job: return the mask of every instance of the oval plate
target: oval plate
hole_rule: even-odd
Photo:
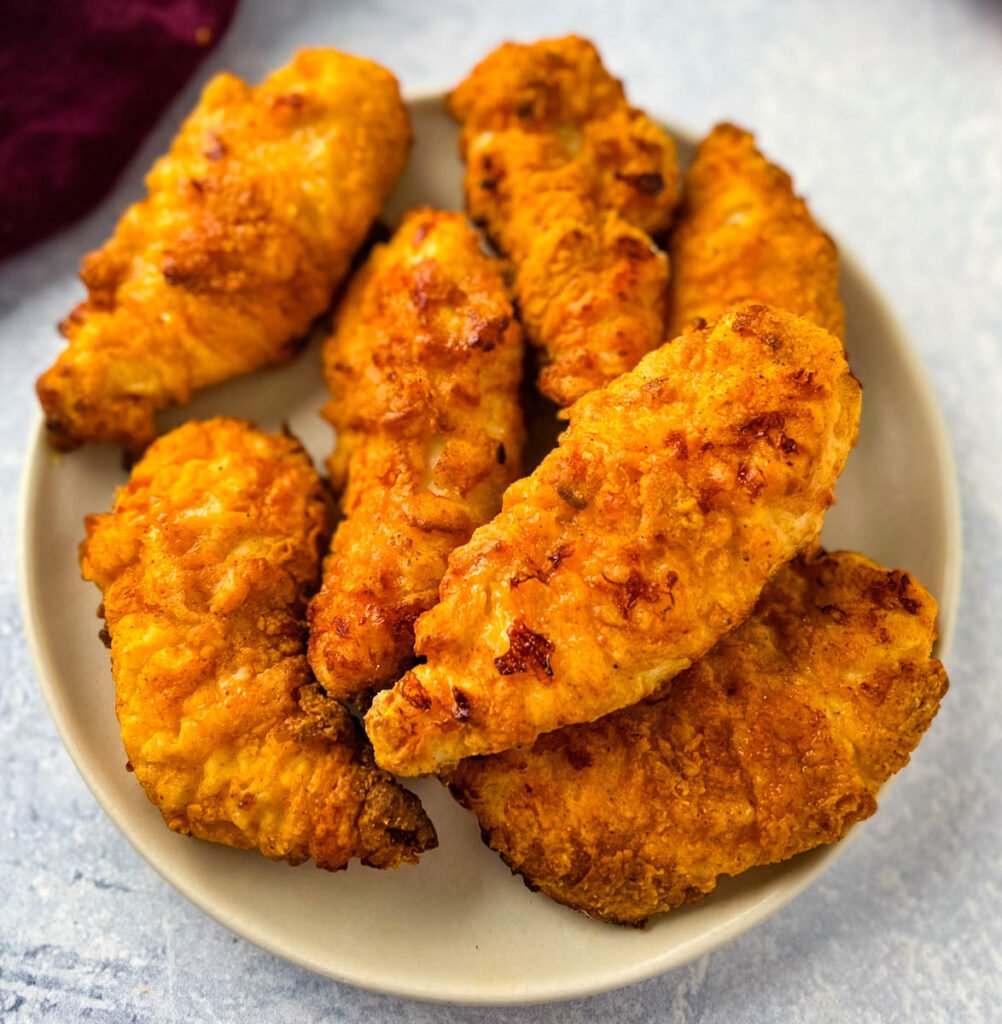
[[[66,747],[98,801],[124,835],[159,873],[197,906],[240,935],[277,955],[332,978],[395,995],[468,1004],[514,1004],[584,996],[657,975],[719,946],[776,912],[830,865],[837,848],[823,849],[725,881],[706,902],[659,917],[642,931],[592,921],[528,891],[481,842],[476,820],[457,806],[433,779],[413,783],[439,831],[440,845],[416,866],[383,873],[355,864],[336,874],[272,863],[261,856],[180,837],[168,831],[124,764],[107,653],[98,636],[98,592],[80,579],[76,556],[84,514],[109,509],[114,488],[127,480],[119,452],[103,446],[60,456],[49,451],[40,420],[28,453],[21,505],[21,601],[26,629],[45,699]],[[953,467],[944,430],[919,364],[904,334],[865,275],[843,249],[841,256],[850,362],[865,388],[860,439],[838,487],[838,504],[826,519],[823,540],[830,549],[850,548],[914,573],[940,601],[941,657],[952,631],[959,578],[959,519]],[[331,432],[316,414],[326,398],[316,338],[292,367],[247,376],[201,393],[191,405],[161,418],[165,429],[191,418],[228,414],[253,419],[270,430],[286,421],[320,463],[331,447]],[[408,170],[385,212],[391,225],[413,204],[463,208],[456,128],[437,93],[409,101],[417,141]],[[684,164],[694,145],[675,131]],[[65,311],[45,310],[54,320]]]

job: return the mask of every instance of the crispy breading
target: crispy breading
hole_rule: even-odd
[[[806,316],[841,339],[844,335],[844,311],[838,296],[838,254],[832,239],[815,223],[805,202],[795,194],[790,176],[757,151],[753,135],[730,124],[720,124],[702,142],[684,180],[683,199],[670,238],[669,249],[672,265],[667,336],[674,336],[696,321],[713,322],[731,305],[759,302]]]
[[[226,72],[214,77],[165,156],[156,162],[147,178],[148,197],[126,210],[111,240],[84,260],[81,275],[90,295],[60,327],[70,344],[37,383],[52,440],[61,448],[108,440],[137,453],[155,436],[154,412],[169,405],[188,403],[194,390],[267,365],[289,361],[314,318],[323,312],[403,168],[411,142],[409,120],[394,77],[378,64],[331,50],[306,50],[255,88]]]
[[[473,754],[497,752],[569,723],[589,721],[648,696],[749,615],[765,582],[779,567],[814,541],[857,429],[860,394],[837,339],[807,320],[754,305],[726,315],[712,328],[687,333],[645,357],[635,370],[575,403],[560,443],[531,476],[508,488],[500,515],[451,555],[437,605],[417,622],[415,651],[427,660],[377,697],[365,721],[379,765],[402,774],[434,772]]]
[[[306,657],[305,603],[319,576],[320,556],[327,532],[327,515],[321,483],[301,446],[291,437],[267,435],[241,420],[190,422],[154,442],[117,495],[112,513],[88,517],[80,556],[83,576],[101,587],[123,742],[132,769],[171,830],[242,848],[258,847],[267,857],[299,863],[311,856],[321,868],[338,869],[354,856],[377,868],[412,862],[437,839],[417,799],[372,764],[371,753],[344,706],[324,695],[311,676]]]
[[[595,918],[637,925],[650,916],[703,898],[723,875],[734,875],[840,839],[852,824],[873,814],[880,786],[904,765],[937,711],[948,684],[943,665],[929,656],[935,633],[935,600],[903,572],[885,570],[860,555],[841,553],[794,561],[783,568],[763,592],[753,616],[675,680],[666,696],[619,711],[591,724],[573,726],[538,738],[532,747],[462,762],[447,779],[456,798],[478,816],[485,841],[534,889]]]
[[[628,105],[621,83],[607,72],[594,45],[581,37],[571,36],[524,45],[507,43],[490,54],[449,96],[450,110],[462,122],[461,149],[466,162],[465,191],[471,217],[485,225],[493,243],[515,263],[515,293],[528,339],[543,352],[539,389],[560,405],[568,405],[588,391],[608,383],[663,341],[669,263],[648,235],[666,230],[679,194],[679,177],[674,142],[650,117]]]
[[[343,521],[338,525],[324,572],[324,587],[310,604],[310,663],[331,696],[363,699],[370,690],[393,683],[413,660],[413,621],[435,603],[449,553],[499,510],[504,489],[519,476],[524,433],[518,395],[523,359],[522,339],[497,262],[482,253],[479,237],[462,214],[420,209],[408,214],[392,241],[376,249],[353,282],[338,311],[336,328],[324,349],[325,375],[334,396],[323,412],[337,431],[337,448],[330,461],[331,479],[342,494]]]

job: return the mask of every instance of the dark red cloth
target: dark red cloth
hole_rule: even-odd
[[[238,0],[0,0],[0,259],[36,241],[85,214],[108,192],[121,170],[171,100],[222,36],[230,22]]]

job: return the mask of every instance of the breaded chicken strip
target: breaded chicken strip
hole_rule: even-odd
[[[63,449],[86,442],[113,441],[135,454],[155,436],[154,411],[189,401],[194,390],[258,368],[289,361],[314,318],[324,311],[405,163],[412,135],[395,77],[377,64],[330,50],[301,51],[291,63],[254,88],[225,72],[212,79],[166,155],[155,163],[147,179],[148,197],[127,210],[110,241],[85,259],[81,275],[90,295],[60,327],[70,344],[37,384],[52,440]]]
[[[377,868],[412,862],[437,839],[417,799],[377,768],[345,708],[325,696],[310,674],[305,653],[305,600],[317,581],[328,521],[321,484],[301,446],[293,438],[268,435],[239,420],[191,422],[158,440],[134,469],[129,483],[118,491],[112,513],[88,517],[81,555],[82,574],[101,588],[123,739],[130,766],[172,830],[241,848],[258,847],[267,857],[299,863],[311,856],[321,868],[339,869],[355,856]]]
[[[449,96],[450,111],[462,122],[461,151],[467,163],[465,189],[470,216],[485,225],[493,243],[515,263],[515,292],[527,336],[543,353],[539,389],[558,404],[567,405],[633,367],[641,357],[664,340],[668,261],[648,237],[667,228],[680,189],[675,147],[669,136],[642,112],[628,106],[621,83],[607,72],[593,44],[577,36],[527,44],[505,44],[488,56]]]
[[[500,510],[502,491],[518,476],[524,436],[518,393],[523,359],[522,339],[497,262],[482,254],[479,238],[461,214],[422,209],[409,213],[391,243],[375,249],[338,309],[336,328],[324,349],[325,375],[334,396],[323,412],[337,431],[337,448],[330,461],[331,479],[342,495],[343,520],[338,526],[325,567],[323,588],[310,604],[310,663],[331,696],[362,699],[370,690],[393,683],[413,660],[413,621],[435,603],[449,553]]]
[[[838,296],[838,256],[833,240],[815,223],[805,202],[794,193],[790,175],[770,162],[755,148],[754,136],[732,125],[719,124],[703,142],[685,176],[683,200],[669,241],[672,266],[667,336],[672,337],[696,321],[714,322],[729,306],[750,302],[760,302],[807,317],[841,339],[844,335],[844,311]]]
[[[734,875],[840,839],[852,824],[873,814],[880,785],[905,765],[936,712],[949,683],[941,663],[930,658],[936,609],[934,599],[905,573],[883,569],[859,555],[843,553],[790,562],[767,586],[752,617],[674,681],[666,697],[540,737],[533,747],[463,762],[447,779],[456,798],[478,816],[485,841],[533,888],[595,918],[638,925],[651,915],[702,899],[723,875]]]
[[[417,623],[415,652],[427,660],[378,697],[365,721],[380,766],[406,775],[437,771],[473,754],[498,752],[564,725],[585,722],[641,700],[688,666],[750,613],[767,578],[814,540],[857,429],[861,393],[835,337],[794,315],[753,305],[727,315],[712,328],[690,332],[645,357],[635,370],[580,400],[570,411],[570,427],[535,472],[506,491],[502,513],[451,556],[438,604]]]

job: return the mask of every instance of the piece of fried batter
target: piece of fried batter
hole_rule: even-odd
[[[539,385],[544,394],[564,406],[633,367],[642,356],[664,341],[668,262],[648,236],[666,230],[680,190],[675,147],[669,136],[642,112],[628,106],[621,83],[607,72],[594,45],[578,36],[523,45],[507,43],[490,54],[449,96],[450,111],[462,122],[461,151],[467,163],[465,189],[470,216],[485,225],[493,243],[515,263],[515,293],[528,339],[543,352]]]
[[[172,830],[241,848],[258,847],[267,857],[299,863],[311,856],[321,868],[338,869],[355,857],[380,868],[413,861],[437,839],[417,799],[377,768],[346,709],[324,695],[311,676],[305,653],[305,606],[318,575],[328,519],[321,483],[297,441],[264,433],[242,421],[219,419],[189,423],[158,440],[136,466],[109,514],[88,517],[80,556],[83,575],[101,587],[122,735],[130,766]]]
[[[732,125],[719,124],[700,145],[694,162],[685,175],[683,201],[670,237],[669,251],[672,263],[668,325],[670,338],[695,322],[714,322],[729,306],[750,302],[760,302],[807,317],[841,339],[844,335],[844,311],[838,296],[838,255],[832,239],[815,223],[805,202],[795,194],[789,174],[770,162],[756,149],[753,135]]]
[[[323,412],[337,430],[337,448],[329,463],[333,484],[343,491],[343,512],[324,571],[324,587],[310,604],[310,663],[330,696],[357,699],[396,680],[413,660],[414,620],[435,603],[449,553],[499,510],[504,489],[518,476],[524,431],[518,397],[523,355],[522,339],[497,262],[482,253],[479,239],[462,214],[420,209],[408,214],[391,243],[375,249],[338,309],[336,328],[324,350],[325,375],[334,396]]]
[[[905,573],[885,570],[859,555],[842,553],[799,560],[784,567],[766,588],[753,615],[696,664],[675,679],[666,697],[538,738],[533,747],[463,762],[447,779],[456,798],[478,816],[485,841],[534,889],[593,917],[626,924],[641,924],[648,916],[702,899],[723,875],[734,875],[840,839],[852,824],[873,814],[880,786],[904,765],[937,711],[948,684],[943,665],[929,657],[935,634],[935,601]]]
[[[418,620],[415,651],[427,659],[376,700],[365,721],[379,765],[406,775],[438,771],[472,754],[498,752],[569,723],[590,721],[648,696],[749,615],[765,582],[779,567],[814,541],[857,429],[861,395],[837,339],[812,323],[788,313],[752,305],[724,316],[714,327],[687,333],[644,358],[635,370],[575,403],[560,443],[531,476],[514,484],[505,494],[502,513],[450,557],[439,604]]]
[[[395,77],[377,64],[330,50],[301,51],[291,63],[254,88],[229,73],[212,79],[166,155],[155,163],[147,179],[148,197],[126,211],[109,243],[85,259],[81,275],[90,295],[60,326],[70,345],[37,383],[52,440],[62,449],[88,442],[112,441],[136,454],[155,436],[154,411],[190,400],[193,390],[293,357],[313,319],[323,312],[404,166],[412,135]]]

